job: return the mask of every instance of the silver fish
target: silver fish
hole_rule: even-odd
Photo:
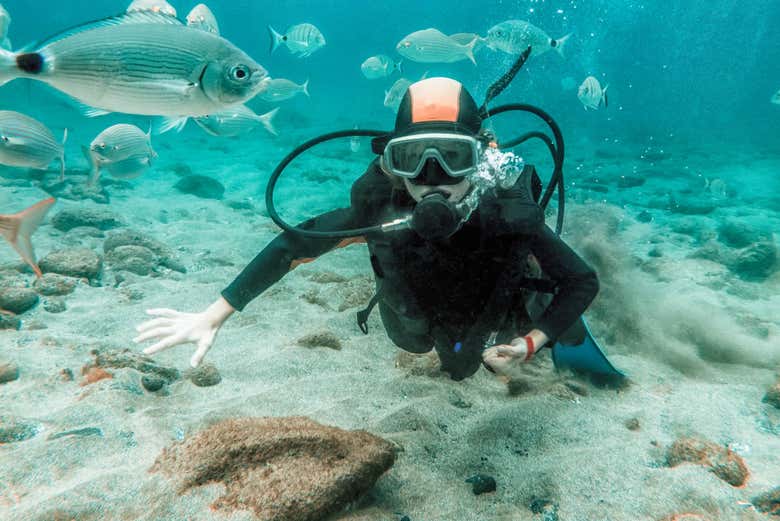
[[[147,134],[134,125],[124,124],[118,124],[107,128],[98,135],[91,143],[88,150],[83,152],[91,164],[91,173],[89,183],[93,184],[99,176],[101,168],[108,167],[131,158],[147,158],[147,167],[157,155],[151,144],[151,129]]]
[[[498,24],[489,29],[485,41],[491,49],[500,50],[506,53],[518,55],[522,53],[530,46],[532,50],[530,56],[538,56],[554,48],[563,58],[564,54],[564,47],[572,33],[556,40],[549,37],[546,32],[526,21],[518,20],[509,20]]]
[[[204,130],[211,135],[225,137],[230,137],[248,133],[254,130],[258,125],[262,125],[268,132],[274,135],[279,135],[273,125],[273,119],[279,109],[276,108],[263,115],[258,115],[246,106],[238,106],[219,113],[201,117],[194,118],[195,122]]]
[[[166,0],[133,0],[126,10],[128,12],[147,11],[155,13],[159,13],[175,17],[177,16],[177,12],[175,8],[169,4]]]
[[[597,110],[602,104],[605,108],[608,106],[608,102],[606,93],[608,85],[602,88],[598,80],[592,76],[588,76],[579,87],[577,96],[586,110],[590,109]]]
[[[772,97],[770,100],[771,103],[780,105],[780,90],[778,90]]]
[[[384,106],[397,112],[402,99],[408,88],[412,85],[411,81],[405,78],[399,78],[391,87],[390,89],[385,92]]]
[[[0,233],[27,264],[31,266],[37,277],[41,277],[42,273],[36,262],[34,250],[31,241],[31,237],[42,221],[50,208],[56,201],[55,198],[47,198],[18,213],[8,215],[0,214]]]
[[[56,160],[60,162],[61,179],[64,179],[65,164],[64,151],[64,144],[67,138],[67,129],[65,130],[62,142],[58,142],[48,128],[36,120],[18,112],[8,111],[0,111],[0,164],[11,166],[39,169],[46,169],[52,161]]]
[[[230,106],[242,103],[253,97],[267,73],[265,69],[225,39],[212,34],[185,26],[175,18],[150,12],[134,12],[92,23],[61,34],[43,43],[40,48],[32,52],[16,53],[0,50],[0,84],[22,77],[42,81],[95,109],[87,115],[98,115],[108,112],[120,112],[143,115],[184,116],[200,116],[220,111]]]
[[[220,34],[219,26],[215,16],[212,12],[206,5],[201,3],[194,7],[186,17],[186,21],[188,26],[203,30],[216,35]]]
[[[299,85],[287,79],[271,79],[269,78],[263,81],[257,97],[265,101],[272,102],[279,102],[291,99],[297,95],[302,93],[309,97],[308,86],[309,82],[308,78],[303,84]]]
[[[311,23],[304,23],[289,27],[284,34],[277,33],[269,24],[268,28],[271,39],[271,43],[270,52],[273,53],[280,45],[285,44],[291,53],[300,57],[307,57],[319,49],[325,46],[326,42],[324,37],[319,29]]]
[[[449,35],[451,39],[462,45],[468,45],[472,42],[475,42],[474,51],[476,51],[485,45],[485,42],[483,38],[477,34],[473,33],[457,33]]]
[[[11,16],[1,3],[0,6],[0,41],[7,39],[8,30],[12,20]]]
[[[401,65],[401,61],[396,63],[389,57],[385,55],[377,55],[367,58],[361,65],[361,70],[364,76],[368,79],[378,79],[388,77],[396,71],[400,73],[402,72]]]
[[[152,158],[147,155],[132,156],[123,160],[108,164],[106,168],[112,177],[118,179],[132,179],[142,176],[152,165]]]
[[[396,49],[402,56],[415,62],[430,63],[450,63],[468,59],[477,64],[473,55],[476,39],[465,45],[457,42],[437,29],[431,28],[409,34],[397,44]]]

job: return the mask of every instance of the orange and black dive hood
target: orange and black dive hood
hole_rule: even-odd
[[[397,115],[393,132],[383,135],[372,140],[372,151],[377,154],[381,154],[389,140],[395,137],[417,133],[434,131],[458,133],[477,136],[481,129],[483,120],[478,107],[472,96],[460,82],[446,77],[435,77],[418,81],[410,86],[401,101]]]

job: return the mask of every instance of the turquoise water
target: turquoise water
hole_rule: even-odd
[[[110,124],[131,123],[144,130],[157,123],[152,117],[117,114],[86,119],[71,101],[40,83],[21,79],[0,87],[0,109],[20,111],[46,124],[58,139],[67,127],[65,183],[59,183],[56,161],[45,171],[0,166],[0,214],[13,214],[51,195],[58,200],[32,239],[42,271],[59,273],[51,260],[62,250],[96,263],[95,272],[55,280],[73,288],[61,295],[48,294],[11,248],[0,244],[0,309],[34,299],[0,327],[0,363],[19,368],[19,377],[0,385],[0,519],[38,520],[65,519],[259,519],[249,509],[209,509],[225,490],[220,481],[180,493],[172,477],[148,472],[164,449],[230,417],[301,416],[345,429],[365,429],[396,444],[396,463],[348,512],[340,509],[333,519],[435,521],[488,520],[765,520],[758,497],[780,486],[780,400],[772,394],[780,361],[780,267],[776,243],[780,229],[780,152],[776,134],[780,107],[769,100],[780,88],[780,50],[776,42],[780,5],[772,0],[663,2],[570,1],[480,2],[280,2],[210,1],[223,36],[248,53],[274,77],[309,83],[309,95],[274,104],[255,98],[246,104],[260,115],[278,107],[275,137],[260,128],[240,137],[213,137],[190,121],[184,130],[150,137],[158,158],[138,179],[118,180],[105,172],[97,189],[86,190],[87,163],[80,149]],[[402,354],[385,335],[377,312],[371,318],[367,337],[356,328],[354,316],[373,295],[373,279],[365,245],[343,248],[294,271],[226,323],[205,360],[221,377],[220,384],[202,388],[188,371],[193,345],[177,346],[144,360],[134,339],[148,309],[167,308],[194,313],[204,310],[279,231],[265,209],[264,190],[272,169],[294,146],[328,131],[354,128],[391,129],[396,113],[383,105],[386,90],[401,76],[369,81],[360,73],[363,60],[380,52],[400,60],[394,46],[408,33],[427,28],[484,35],[491,26],[507,19],[525,19],[557,39],[572,32],[564,58],[553,52],[531,58],[495,103],[530,103],[550,112],[562,129],[567,152],[564,170],[568,202],[563,238],[597,270],[602,288],[586,316],[612,362],[628,374],[630,384],[615,390],[555,369],[546,350],[506,382],[483,371],[459,383],[440,375],[435,358]],[[322,146],[294,162],[281,181],[275,198],[283,215],[293,223],[348,204],[350,186],[373,158],[368,141],[341,140]],[[3,1],[13,19],[8,33],[15,50],[75,25],[123,12],[125,1],[37,3]],[[462,82],[480,104],[489,86],[513,64],[515,57],[481,47],[473,64],[402,63],[406,79],[447,75]],[[703,464],[672,466],[671,446],[685,436],[706,440],[744,462],[751,475],[742,487],[732,486]],[[314,23],[328,43],[308,58],[297,58],[283,48],[269,55],[268,24],[280,31],[298,22]],[[609,107],[585,111],[576,89],[590,74],[609,87]],[[546,128],[528,115],[511,115],[491,122],[500,139]],[[548,181],[553,166],[543,146],[532,142],[515,150]],[[192,174],[210,177],[224,193],[200,198],[175,186]],[[476,496],[463,480],[479,472],[496,477],[497,492]],[[141,257],[131,262],[111,250],[129,233],[144,237],[123,242]],[[179,371],[156,392],[141,377]],[[110,355],[111,362],[95,362],[93,350]],[[103,380],[89,368],[97,364],[109,373]],[[182,19],[192,5],[174,3]]]

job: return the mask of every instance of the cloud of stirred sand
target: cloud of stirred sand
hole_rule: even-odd
[[[601,205],[587,208],[575,207],[568,211],[566,240],[599,272],[601,291],[589,311],[595,330],[612,351],[627,354],[635,353],[658,360],[687,375],[705,377],[710,373],[713,363],[743,365],[774,369],[780,362],[780,347],[767,340],[751,335],[739,323],[713,290],[691,285],[690,281],[660,281],[641,269],[637,260],[626,245],[626,233],[621,231],[621,210],[612,206]]]

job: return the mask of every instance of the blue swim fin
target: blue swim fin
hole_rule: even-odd
[[[626,378],[625,374],[616,368],[608,359],[593,336],[584,318],[580,317],[578,321],[562,335],[552,348],[553,361],[557,369],[570,369],[576,372],[584,372],[598,380],[608,382],[619,382]]]

